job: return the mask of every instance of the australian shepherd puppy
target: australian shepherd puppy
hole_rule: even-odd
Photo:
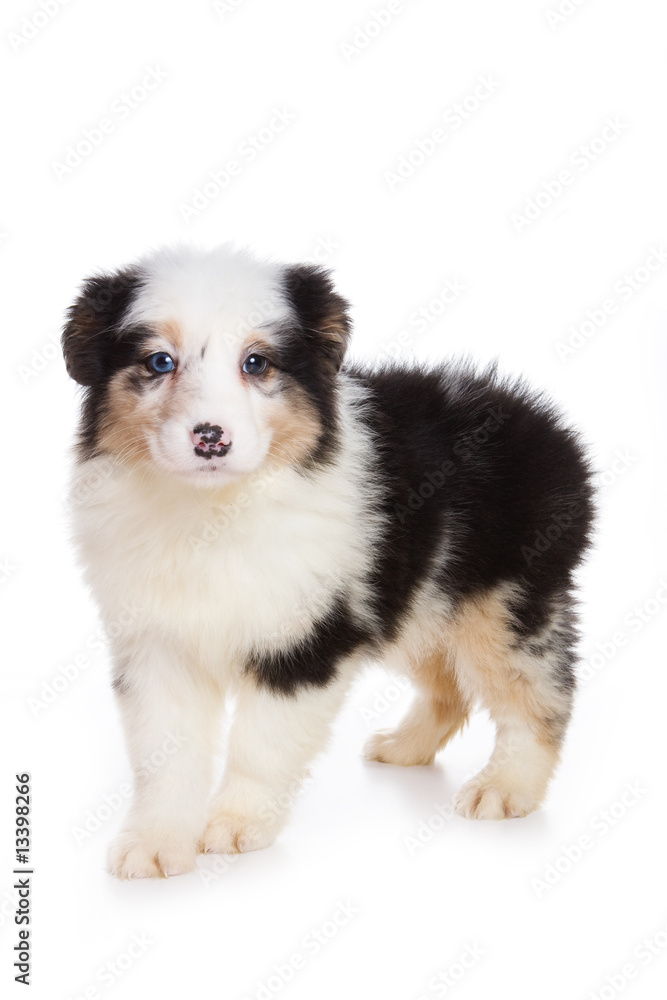
[[[135,775],[135,794],[124,831],[110,850],[110,870],[119,877],[157,877],[191,871],[198,852],[230,853],[267,847],[288,817],[285,807],[329,737],[333,720],[363,662],[379,658],[414,681],[415,701],[397,731],[377,733],[365,748],[368,759],[400,765],[426,765],[461,730],[477,702],[488,708],[497,728],[491,762],[458,793],[456,808],[466,818],[489,819],[524,816],[540,804],[559,757],[572,707],[576,632],[573,607],[573,573],[588,543],[592,517],[591,474],[580,443],[550,403],[524,385],[464,366],[362,368],[343,365],[350,332],[348,306],[320,267],[276,265],[226,247],[211,252],[180,248],[156,253],[125,269],[87,279],[69,314],[62,341],[68,372],[84,389],[72,495],[77,548],[112,642],[114,683]],[[226,696],[235,697],[224,778],[212,796],[214,753]]]

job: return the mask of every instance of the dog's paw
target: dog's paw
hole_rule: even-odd
[[[108,859],[108,868],[111,874],[120,879],[151,878],[164,878],[193,871],[196,866],[196,853],[194,848],[178,847],[163,844],[127,831],[120,835],[110,847]]]
[[[399,731],[395,733],[381,731],[374,734],[369,738],[364,747],[364,756],[367,760],[403,766],[429,765],[433,763],[434,755],[431,750],[419,745],[418,741]]]
[[[212,814],[200,843],[200,852],[210,854],[229,854],[244,853],[262,849],[271,845],[275,841],[276,830],[260,820],[253,821],[249,818],[219,810]]]
[[[470,819],[498,820],[523,817],[538,807],[539,803],[526,791],[503,783],[499,778],[493,779],[477,776],[466,783],[458,793],[454,800],[454,808],[458,814]]]

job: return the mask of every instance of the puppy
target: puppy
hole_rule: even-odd
[[[271,844],[315,755],[323,749],[349,686],[365,661],[378,658],[412,678],[417,697],[397,731],[377,733],[365,748],[368,759],[402,765],[426,765],[465,724],[477,701],[488,709],[498,731],[490,763],[461,789],[455,807],[465,817],[487,819],[524,816],[540,804],[559,757],[572,707],[576,635],[572,577],[589,541],[593,511],[590,468],[578,439],[550,403],[521,383],[462,366],[362,368],[343,364],[350,333],[348,306],[321,267],[276,265],[225,247],[212,251],[165,249],[115,273],[91,277],[70,309],[62,341],[68,372],[84,388],[72,494],[77,549],[112,643],[115,687],[135,775],[135,794],[124,831],[110,851],[110,869],[117,877],[158,877],[191,871],[198,852],[242,852]],[[211,798],[214,753],[225,697],[236,699],[224,779]]]

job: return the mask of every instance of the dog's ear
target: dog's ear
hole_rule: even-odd
[[[85,281],[78,297],[68,311],[68,318],[62,334],[61,343],[68,374],[82,386],[96,386],[107,377],[111,359],[118,342],[118,326],[141,284],[141,277],[137,269],[129,268],[110,274],[95,275]]]
[[[341,367],[351,333],[351,322],[348,311],[349,303],[336,292],[329,272],[318,265],[297,265],[287,269],[285,276],[285,289],[298,317],[302,330],[307,337],[316,338],[318,347],[332,363],[337,372]]]

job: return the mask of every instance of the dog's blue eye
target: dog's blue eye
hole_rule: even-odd
[[[268,362],[266,358],[258,354],[251,354],[245,361],[243,365],[243,371],[248,374],[253,375],[261,374],[266,370]]]
[[[174,361],[170,355],[165,352],[157,352],[148,357],[147,362],[148,367],[153,371],[159,374],[163,374],[173,371],[176,366]]]

